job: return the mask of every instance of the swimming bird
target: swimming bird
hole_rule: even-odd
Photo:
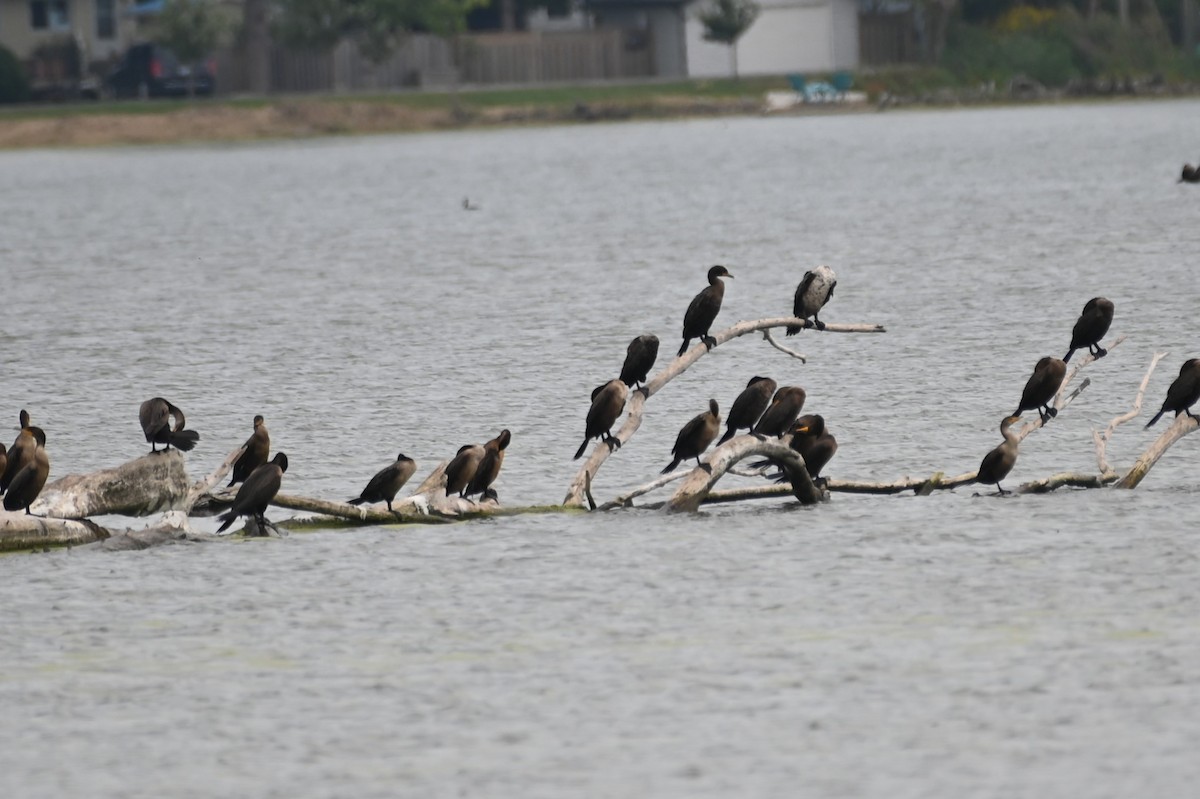
[[[462,209],[470,211],[479,210],[480,206],[471,202],[468,197],[464,197],[462,201]]]
[[[818,319],[818,313],[832,297],[837,283],[835,274],[831,268],[822,264],[815,269],[805,273],[795,292],[794,298],[793,315],[806,321],[811,317],[813,321],[812,326],[824,331],[826,325]],[[800,332],[803,328],[799,326],[789,326],[786,330],[786,335],[790,336]]]
[[[628,387],[618,378],[596,388],[592,393],[592,402],[586,417],[585,438],[572,459],[578,459],[583,455],[590,440],[596,437],[604,440],[613,451],[621,446],[620,441],[609,432],[623,410],[628,396]]]
[[[450,461],[445,470],[446,480],[446,496],[457,493],[461,496],[474,476],[485,454],[484,446],[477,444],[461,446],[454,459]]]
[[[142,403],[139,412],[140,422],[147,442],[152,443],[152,452],[156,451],[156,443],[165,443],[167,451],[172,444],[178,449],[185,452],[193,449],[200,436],[196,431],[184,430],[185,418],[181,410],[168,401],[160,397],[156,397]],[[175,425],[172,430],[169,423],[170,416],[174,417]]]
[[[1066,365],[1063,360],[1047,356],[1040,359],[1025,386],[1017,410],[1011,415],[1019,417],[1024,410],[1038,409],[1043,425],[1051,418],[1056,417],[1058,410],[1050,405],[1060,388],[1066,375]]]
[[[235,463],[232,469],[232,475],[227,487],[242,482],[259,466],[267,462],[270,449],[270,438],[262,416],[257,414],[253,420],[253,433],[244,443],[245,450]]]
[[[397,493],[414,474],[416,467],[415,461],[400,453],[395,461],[374,475],[363,490],[358,498],[347,500],[349,504],[356,505],[386,501],[389,512],[392,511],[392,503]]]
[[[1114,305],[1108,298],[1096,297],[1086,303],[1080,316],[1073,328],[1069,351],[1063,359],[1064,363],[1069,361],[1075,351],[1086,346],[1096,359],[1106,356],[1107,352],[1099,343],[1101,339],[1108,331],[1114,315]]]
[[[700,468],[705,468],[708,464],[701,464],[699,457],[714,440],[720,428],[720,421],[718,404],[715,399],[710,399],[708,411],[695,416],[685,424],[678,434],[672,452],[674,459],[661,471],[662,475],[673,471],[681,461],[695,457]]]
[[[777,388],[776,382],[770,378],[755,376],[748,382],[746,387],[737,397],[730,408],[726,421],[727,430],[718,442],[718,447],[734,436],[737,430],[743,428],[752,429],[767,408]]]
[[[30,507],[40,493],[46,482],[49,473],[50,463],[45,448],[46,439],[44,431],[38,427],[28,427],[34,442],[34,449],[29,460],[14,475],[3,498],[3,508],[8,511],[17,511],[24,508],[26,514],[31,515]]]
[[[481,494],[486,499],[489,495],[495,498],[495,492],[490,487],[497,478],[504,461],[506,450],[511,441],[511,432],[507,429],[503,429],[498,435],[484,445],[484,454],[474,474],[464,492],[464,496],[468,498],[475,494]]]
[[[1183,166],[1181,177],[1178,182],[1200,183],[1200,166],[1194,167],[1188,163]]]
[[[4,494],[17,472],[33,458],[36,442],[31,432],[30,414],[23,408],[19,414],[20,428],[17,436],[7,455],[7,462],[4,469],[0,471],[0,494]]]
[[[819,474],[836,453],[838,446],[836,438],[827,430],[823,416],[816,413],[799,417],[791,427],[792,438],[789,446],[802,456],[807,470],[814,483],[823,481]]]
[[[645,383],[649,372],[656,360],[660,343],[658,337],[651,334],[639,336],[633,339],[628,346],[626,356],[620,374],[620,379],[628,387]]]
[[[773,398],[771,403],[753,428],[752,433],[761,438],[769,436],[780,437],[786,433],[798,417],[803,407],[806,397],[804,389],[800,387],[785,386],[778,389]]]
[[[1193,418],[1200,419],[1188,409],[1200,399],[1200,359],[1190,359],[1182,365],[1179,374],[1168,389],[1166,398],[1161,408],[1155,416],[1146,424],[1146,428],[1152,426],[1166,411],[1174,411],[1176,417],[1185,412]]]
[[[216,532],[222,532],[229,527],[238,516],[253,516],[262,531],[266,524],[265,512],[270,502],[277,494],[281,485],[282,475],[288,470],[288,459],[284,453],[278,452],[270,462],[259,466],[249,475],[239,488],[230,510],[220,516],[223,522]]]
[[[1013,415],[1005,418],[1001,423],[1000,428],[1004,441],[985,455],[977,473],[976,482],[986,484],[995,484],[1000,495],[1012,493],[1003,489],[1000,483],[1011,471],[1017,459],[1019,443],[1019,435],[1010,428],[1019,420],[1019,416]]]
[[[685,353],[692,338],[700,338],[709,351],[717,343],[709,334],[709,330],[721,308],[725,287],[720,278],[724,277],[733,278],[724,266],[716,265],[708,270],[708,286],[695,296],[689,305],[684,317],[683,332],[683,343],[678,353],[679,357]]]

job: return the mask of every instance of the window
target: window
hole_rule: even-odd
[[[95,0],[96,26],[97,39],[110,40],[114,38],[116,33],[115,0]]]
[[[58,31],[69,30],[68,0],[30,0],[30,13],[31,27],[35,30],[44,30],[48,29]]]

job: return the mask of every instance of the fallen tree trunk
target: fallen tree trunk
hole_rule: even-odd
[[[1136,488],[1166,451],[1178,440],[1200,428],[1200,421],[1186,414],[1181,414],[1141,455],[1130,470],[1116,483],[1115,487],[1130,489]]]
[[[82,475],[67,475],[46,486],[31,507],[33,514],[54,518],[77,519],[100,515],[146,516],[176,507],[183,501],[189,490],[183,455],[175,449],[143,456],[116,467]]]
[[[87,520],[47,518],[14,512],[0,511],[0,552],[46,549],[50,547],[75,546],[92,543],[109,537],[111,532]]]
[[[702,343],[694,346],[683,355],[674,358],[668,366],[655,375],[639,390],[633,392],[627,406],[627,416],[622,426],[614,436],[623,446],[642,424],[644,403],[674,378],[686,371],[689,367],[710,351]],[[610,447],[602,442],[592,448],[591,453],[570,484],[563,504],[568,507],[584,507],[587,487],[612,452]],[[783,317],[740,322],[713,335],[714,348],[728,341],[750,333],[801,324],[802,320],[791,317]],[[879,333],[886,332],[882,325],[828,323],[823,332],[842,333]],[[782,347],[772,340],[773,345],[802,360],[804,356]]]
[[[815,486],[808,472],[801,455],[780,439],[763,439],[748,434],[735,437],[712,452],[706,463],[691,470],[665,506],[670,512],[695,512],[713,487],[732,466],[747,457],[756,456],[769,458],[783,469],[789,480],[788,489],[803,504],[814,504],[826,498],[824,493]]]

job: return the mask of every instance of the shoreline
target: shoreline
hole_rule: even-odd
[[[425,98],[318,95],[289,96],[264,100],[204,100],[65,106],[27,106],[12,110],[0,108],[0,151],[303,140],[340,136],[394,134],[572,124],[745,116],[821,116],[908,110],[1044,105],[1196,98],[1197,94],[1190,86],[1164,92],[1081,96],[1050,93],[1038,97],[982,96],[977,92],[955,92],[917,98],[887,97],[866,102],[804,104],[767,113],[764,93],[722,97],[708,97],[665,94],[635,99],[500,103],[491,105],[462,103],[452,96],[438,97],[439,103],[420,102]]]

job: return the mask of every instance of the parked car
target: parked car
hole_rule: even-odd
[[[109,94],[118,98],[145,97],[185,97],[192,93],[198,96],[211,96],[215,88],[215,62],[211,59],[190,65],[181,63],[171,50],[155,43],[142,43],[129,48],[118,65],[105,79],[105,86]]]

